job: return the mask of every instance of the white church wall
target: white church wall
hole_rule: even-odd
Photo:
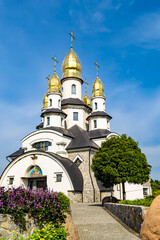
[[[63,166],[59,161],[44,154],[38,154],[40,153],[36,154],[37,159],[36,160],[32,160],[32,154],[23,157],[19,157],[18,159],[14,161],[8,166],[3,175],[3,177],[0,182],[0,186],[8,187],[12,187],[9,185],[9,178],[10,176],[14,177],[13,185],[12,186],[17,187],[23,184],[27,189],[28,183],[28,179],[23,179],[23,177],[27,177],[27,170],[31,167],[35,165],[40,167],[44,176],[47,176],[47,187],[48,189],[52,189],[59,192],[60,191],[66,194],[67,195],[68,194],[68,190],[73,190],[72,182],[71,181],[68,175],[68,174]],[[56,173],[61,173],[62,175],[62,181],[60,182],[56,182]]]
[[[38,130],[28,135],[23,139],[22,140],[22,148],[26,149],[28,151],[35,150],[32,146],[34,143],[44,141],[48,141],[52,143],[52,145],[48,147],[48,151],[56,153],[59,152],[59,143],[62,142],[64,147],[67,147],[71,140],[71,139],[62,135],[62,134],[55,131],[50,130],[45,129],[47,130]],[[66,158],[67,156],[67,151],[66,153]],[[63,150],[65,150],[64,148]]]
[[[102,143],[102,142],[106,141],[106,138],[100,138],[98,139],[92,139],[92,141],[94,141],[100,148]]]
[[[62,97],[63,99],[70,98],[79,98],[80,100],[82,99],[81,92],[81,81],[77,79],[66,79],[68,80],[64,80],[62,84]],[[74,94],[72,94],[72,85],[75,84],[76,86],[76,93]]]
[[[61,94],[59,93],[48,93],[48,108],[59,108],[60,110],[61,106]],[[53,104],[50,104],[51,103]]]
[[[89,121],[89,130],[102,129],[107,129],[107,119],[104,117],[100,117],[96,116],[98,117],[92,117]],[[95,129],[94,125],[94,122],[96,119],[97,123],[97,127]]]
[[[64,120],[66,120],[67,128],[69,128],[75,125],[77,125],[83,129],[86,130],[86,122],[87,124],[86,117],[86,113],[84,109],[80,108],[68,107],[69,108],[64,108],[63,110],[67,115],[66,119]],[[73,117],[73,113],[76,112],[78,113],[78,120],[74,120]]]
[[[48,114],[44,116],[44,127],[48,127],[53,126],[58,127],[62,127],[61,124],[61,115],[55,114]],[[48,125],[48,118],[47,120],[48,116],[50,118],[50,122]]]
[[[92,109],[93,112],[98,111],[105,111],[105,97],[101,96],[96,96],[98,97],[93,97],[92,100],[92,108],[93,110]],[[97,103],[97,110],[95,107],[95,103]]]

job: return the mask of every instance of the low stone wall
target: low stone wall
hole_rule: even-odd
[[[12,239],[11,238],[13,234],[11,233],[14,231],[16,231],[20,237],[22,235],[24,234],[26,236],[32,234],[35,228],[38,228],[36,224],[35,223],[33,218],[29,218],[27,213],[26,216],[26,230],[22,232],[18,226],[14,223],[14,219],[13,216],[6,214],[0,214],[0,239],[4,238],[8,239]]]
[[[129,205],[122,204],[110,203],[105,203],[104,206],[115,215],[124,223],[132,229],[138,233],[140,233],[141,225],[144,219],[144,217],[148,210],[148,207],[141,206]]]

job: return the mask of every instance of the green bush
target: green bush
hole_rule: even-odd
[[[45,192],[41,190],[35,191],[26,189],[22,187],[7,189],[0,187],[0,213],[5,214],[10,214],[14,217],[14,221],[22,228],[25,228],[25,215],[27,212],[29,216],[34,218],[40,228],[45,223],[51,222],[57,227],[65,222],[66,215],[65,213],[69,211],[70,200],[62,193],[53,192],[46,189]]]
[[[151,196],[147,197],[143,199],[129,200],[124,200],[118,202],[121,204],[136,205],[146,206],[150,206],[154,198],[154,196]]]
[[[39,229],[34,230],[33,234],[30,236],[25,237],[23,234],[21,237],[18,237],[17,233],[14,231],[13,230],[13,235],[12,239],[15,240],[25,240],[23,239],[32,240],[66,240],[67,238],[67,228],[66,230],[63,226],[55,227],[51,222],[47,224],[42,229],[38,230]],[[6,240],[6,238],[2,238],[2,240]]]

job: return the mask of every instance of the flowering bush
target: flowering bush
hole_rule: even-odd
[[[0,187],[0,213],[5,214],[10,214],[14,216],[15,221],[21,228],[25,228],[26,221],[25,220],[25,214],[28,213],[29,217],[33,217],[36,221],[40,228],[44,225],[44,222],[48,222],[52,221],[56,228],[57,227],[64,222],[66,217],[64,213],[69,211],[70,200],[63,193],[59,193],[47,190],[44,193],[42,189],[37,191],[32,190],[28,190],[22,187],[8,189],[6,190],[2,187]]]

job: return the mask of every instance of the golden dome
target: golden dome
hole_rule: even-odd
[[[86,92],[83,98],[83,102],[90,107],[91,107],[91,101],[87,93]]]
[[[93,85],[92,90],[92,94],[93,92],[92,97],[100,96],[104,96],[104,87],[99,77],[97,75],[97,77]]]
[[[69,52],[67,54],[63,61],[62,66],[62,73],[63,71],[62,79],[68,77],[74,77],[82,79],[81,75],[81,71],[82,69],[80,61],[76,53],[73,49],[72,47]]]
[[[47,98],[48,90],[44,96],[43,101],[43,108],[47,108],[48,106],[48,96]]]
[[[48,88],[49,92],[58,92],[59,93],[60,92],[60,88],[61,86],[59,78],[57,74],[56,73],[55,71],[49,80],[48,83]]]

